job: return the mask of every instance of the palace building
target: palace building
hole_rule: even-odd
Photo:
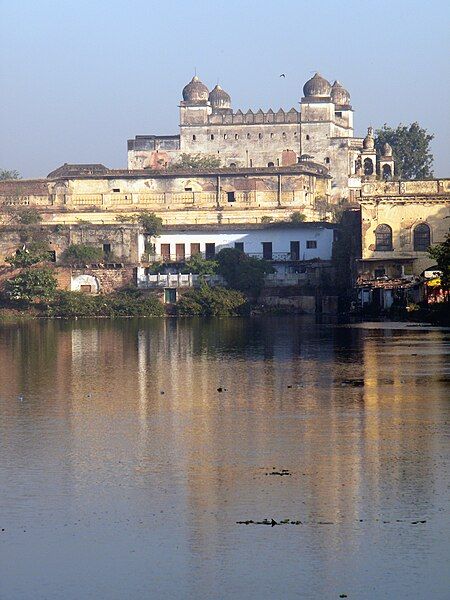
[[[182,99],[179,104],[180,118],[178,135],[139,135],[128,141],[128,166],[129,170],[163,169],[180,159],[181,154],[198,154],[219,158],[221,167],[238,168],[254,168],[290,166],[305,160],[311,160],[327,168],[332,178],[331,199],[336,202],[344,198],[353,200],[361,186],[361,177],[364,173],[364,160],[371,157],[362,157],[363,139],[354,136],[353,115],[349,92],[337,81],[332,84],[317,72],[312,78],[305,83],[299,109],[256,111],[233,110],[230,95],[217,84],[211,91],[196,75],[182,90]]]

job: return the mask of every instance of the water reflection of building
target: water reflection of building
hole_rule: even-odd
[[[194,562],[232,552],[237,536],[234,521],[244,518],[298,518],[309,524],[298,539],[315,536],[314,550],[324,563],[343,548],[342,526],[369,519],[403,518],[426,513],[433,497],[434,444],[430,429],[439,418],[440,404],[423,398],[438,399],[443,385],[429,373],[444,373],[443,358],[437,354],[442,345],[442,333],[317,327],[312,321],[290,319],[263,320],[142,320],[57,322],[35,323],[0,330],[0,361],[11,366],[1,385],[1,396],[10,414],[24,417],[15,422],[19,440],[30,436],[22,450],[17,446],[17,460],[44,464],[55,465],[53,478],[73,496],[73,511],[82,511],[88,494],[97,493],[96,503],[125,501],[120,484],[126,485],[126,510],[138,514],[168,507],[172,518],[184,526]],[[45,440],[31,434],[47,418],[55,419],[55,434],[44,430]],[[264,475],[274,467],[291,469],[292,477],[280,479]],[[310,529],[319,520],[332,521],[336,527]],[[344,379],[363,379],[361,387],[341,385]],[[12,402],[23,389],[30,401]],[[56,467],[55,456],[66,468]],[[214,567],[209,584],[214,586]],[[228,392],[216,392],[220,385]]]

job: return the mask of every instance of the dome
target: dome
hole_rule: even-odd
[[[363,141],[363,149],[366,150],[374,150],[375,144],[373,133],[373,128],[369,126],[368,131],[368,132],[366,136]]]
[[[207,86],[201,82],[199,78],[195,75],[189,83],[183,88],[182,95],[184,101],[194,103],[203,103],[208,101],[209,92]]]
[[[220,85],[217,84],[209,94],[209,100],[214,110],[215,109],[231,109],[231,98],[229,94],[222,89]]]
[[[331,92],[331,84],[317,72],[311,79],[306,82],[303,88],[303,92],[305,97],[329,97]]]
[[[386,157],[391,156],[392,156],[393,152],[393,150],[390,144],[386,142],[386,143],[383,144],[382,151],[382,155]]]
[[[348,91],[344,88],[340,82],[336,80],[333,84],[331,91],[331,96],[333,103],[340,106],[349,105],[350,103],[350,95]]]

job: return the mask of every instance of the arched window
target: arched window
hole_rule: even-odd
[[[249,133],[247,133],[247,139],[250,139],[251,138],[251,134]]]
[[[192,138],[193,141],[196,141],[196,135],[193,135]]]
[[[223,136],[224,139],[227,139],[227,135],[226,132]]]
[[[328,157],[325,158],[325,163],[328,164],[330,163],[330,158]]]
[[[274,167],[274,163],[273,162],[269,162],[267,166],[270,167]]]
[[[392,251],[392,230],[390,226],[386,224],[379,224],[375,230],[375,251]]]
[[[262,139],[262,133],[259,133],[258,136],[259,139]]]
[[[427,251],[431,243],[430,228],[427,223],[422,223],[417,225],[414,229],[413,234],[413,247],[415,251],[423,252]]]
[[[239,135],[237,134],[235,134],[235,138],[236,140],[239,139]]]
[[[211,140],[214,140],[214,134],[211,134],[210,137]]]
[[[270,137],[271,139],[275,136],[274,135],[273,133],[270,133]]]
[[[306,137],[306,140],[310,140],[310,136],[308,135],[304,136]]]
[[[367,176],[368,176],[373,174],[374,170],[373,162],[371,158],[366,158],[364,161],[364,175]]]
[[[384,164],[382,168],[382,178],[385,180],[391,179],[392,175],[392,170],[390,165],[388,164]]]
[[[285,132],[283,132],[282,135],[282,139],[285,140],[287,139],[287,136]]]
[[[232,162],[229,164],[230,169],[231,168],[236,168],[236,163]]]

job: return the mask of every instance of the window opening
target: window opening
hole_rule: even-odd
[[[430,228],[427,223],[422,223],[417,225],[414,229],[413,234],[413,246],[415,251],[423,252],[427,251],[431,243]]]
[[[375,230],[375,251],[392,251],[392,230],[390,226],[386,224],[379,224]]]
[[[372,159],[368,158],[367,157],[364,161],[364,175],[368,176],[373,174],[374,169],[373,167],[373,163]]]

